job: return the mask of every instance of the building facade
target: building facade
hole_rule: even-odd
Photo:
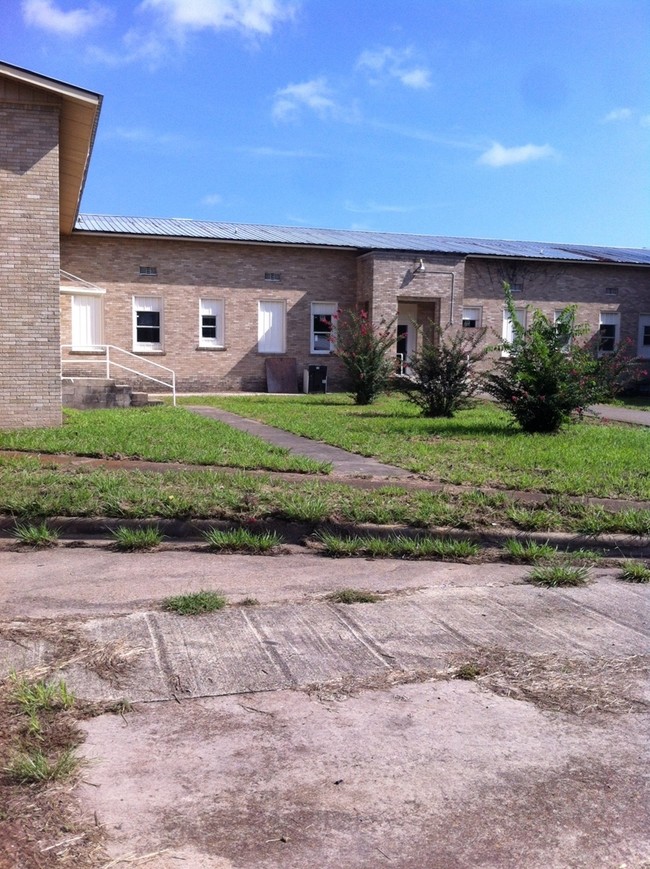
[[[362,306],[376,322],[395,321],[397,364],[404,365],[425,339],[432,324],[470,330],[486,326],[485,342],[494,344],[510,334],[511,326],[504,308],[503,281],[510,283],[521,323],[538,307],[551,317],[570,303],[578,306],[578,320],[600,339],[604,353],[627,341],[641,359],[650,359],[650,251],[644,250],[401,234],[90,215],[77,213],[101,104],[101,96],[0,63],[0,179],[2,198],[0,273],[0,427],[59,424],[61,417],[61,376],[104,376],[107,354],[119,364],[119,380],[153,391],[174,371],[179,391],[265,390],[268,360],[281,359],[294,365],[296,389],[302,382],[302,370],[311,365],[327,366],[329,388],[344,388],[344,374],[331,341],[337,310]],[[143,382],[141,372],[158,379]]]

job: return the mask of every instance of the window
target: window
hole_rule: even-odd
[[[602,353],[612,353],[617,348],[620,329],[620,314],[617,312],[601,312],[600,316],[599,335],[599,351]]]
[[[562,316],[565,309],[554,310],[553,321],[557,327],[558,322]],[[571,338],[568,334],[562,347],[562,351],[568,353],[571,349]]]
[[[618,296],[619,291],[617,287],[607,287],[605,290],[605,294],[609,296]]]
[[[522,293],[524,288],[523,282],[512,282],[510,285],[510,291],[514,294],[518,293]]]
[[[74,350],[96,350],[101,349],[104,343],[103,334],[103,300],[101,296],[86,294],[82,295],[72,295],[71,300],[71,326],[72,330],[71,341]]]
[[[139,268],[139,276],[157,276],[157,267],[153,266],[142,266],[142,264]]]
[[[462,328],[479,328],[481,323],[481,308],[463,308],[462,319]]]
[[[199,346],[209,348],[224,347],[224,300],[201,299],[200,304]]]
[[[133,346],[135,351],[146,352],[162,351],[162,300],[158,297],[133,297]]]
[[[265,281],[272,282],[281,282],[282,278],[281,273],[269,272],[265,272]]]
[[[638,342],[637,355],[641,358],[650,359],[650,314],[644,314],[639,317]]]
[[[332,350],[332,336],[334,324],[334,317],[338,307],[336,303],[312,303],[311,308],[311,318],[310,351],[313,354],[329,354]]]
[[[514,331],[512,322],[508,310],[503,310],[503,317],[502,338],[504,342],[512,343],[514,336]],[[526,323],[526,308],[517,308],[515,312],[517,320],[525,329]],[[502,355],[505,356],[510,355],[506,349],[502,350]]]
[[[286,332],[285,325],[286,305],[285,301],[259,301],[258,306],[258,353],[285,353],[285,336]]]

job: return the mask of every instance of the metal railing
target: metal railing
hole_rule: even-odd
[[[68,350],[88,353],[92,352],[105,354],[105,358],[95,358],[83,357],[83,365],[101,365],[105,373],[106,379],[110,379],[112,367],[116,368],[146,379],[171,389],[173,403],[176,407],[176,383],[175,372],[169,368],[114,345],[102,344],[87,348],[74,345],[61,345],[61,351]],[[115,361],[110,352],[123,354],[142,363],[153,366],[160,371],[167,372],[169,376],[168,381]],[[74,375],[65,375],[64,368],[66,363],[76,362],[78,365],[81,360],[74,357],[62,357],[62,377]],[[84,379],[83,375],[75,379]]]

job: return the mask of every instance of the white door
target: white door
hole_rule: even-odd
[[[74,349],[94,350],[100,349],[104,342],[103,337],[103,297],[94,295],[72,295],[72,329],[71,342]]]

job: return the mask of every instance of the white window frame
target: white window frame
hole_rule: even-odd
[[[650,359],[650,344],[644,345],[643,341],[645,327],[650,328],[650,313],[644,313],[639,315],[637,339],[637,357],[644,359]]]
[[[620,341],[621,317],[620,312],[610,311],[601,311],[599,315],[599,355],[607,355],[616,351]],[[602,338],[600,332],[602,325],[610,326],[614,326],[615,330],[614,335],[614,343],[612,350],[603,350],[601,347]]]
[[[462,328],[476,329],[481,328],[482,318],[482,307],[468,306],[462,309],[462,316],[461,318]],[[465,320],[474,320],[475,322],[473,326],[465,325]],[[472,316],[466,316],[466,314],[470,315],[470,311]]]
[[[71,349],[75,351],[97,352],[103,350],[105,345],[104,338],[104,327],[103,294],[83,292],[71,294]],[[89,315],[85,324],[80,323],[80,307],[85,307]],[[78,340],[81,330],[81,336],[92,340]],[[94,305],[94,311],[90,310]],[[82,329],[78,330],[80,325]]]
[[[199,302],[199,347],[204,348],[224,348],[224,311],[225,305],[223,299],[205,299],[201,298]],[[204,323],[204,317],[215,317],[215,337],[205,337],[203,333],[204,328],[211,328]]]
[[[310,354],[315,355],[330,355],[334,349],[335,341],[335,316],[338,309],[338,304],[334,302],[312,302],[310,308]],[[314,329],[314,320],[316,316],[331,316],[331,328],[328,333],[328,347],[325,349],[316,349],[316,335],[325,335],[325,330],[318,331]]]
[[[503,308],[502,335],[502,340],[508,343],[512,343],[514,336],[514,331],[508,308]],[[515,310],[515,314],[519,323],[526,329],[527,309],[524,307],[517,307]],[[510,355],[508,350],[504,348],[501,352],[502,356],[506,357]]]
[[[286,300],[268,299],[258,300],[258,353],[268,355],[278,355],[286,352]],[[273,322],[277,316],[279,322]]]
[[[133,296],[133,308],[132,312],[133,328],[132,336],[133,348],[133,352],[148,353],[156,353],[163,352],[164,320],[163,299],[159,296]],[[159,316],[159,336],[160,340],[157,342],[139,342],[137,339],[137,315],[139,311],[146,312],[158,312]]]

